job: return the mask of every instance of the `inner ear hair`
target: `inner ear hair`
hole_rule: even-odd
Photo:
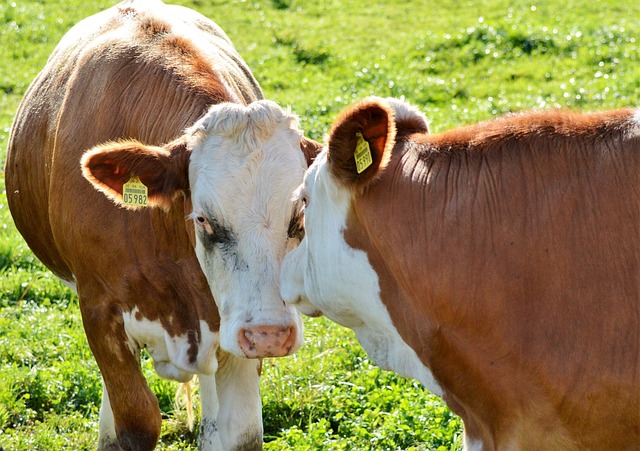
[[[378,98],[367,98],[344,110],[339,114],[329,135],[327,159],[332,173],[340,182],[348,186],[362,188],[369,184],[378,176],[388,163],[395,140],[396,131],[394,110],[385,100]],[[356,164],[355,153],[360,133],[368,145],[371,157],[371,163],[359,172]]]

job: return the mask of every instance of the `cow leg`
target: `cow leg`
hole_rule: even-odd
[[[118,441],[115,429],[115,423],[106,387],[103,379],[102,384],[102,398],[99,416],[99,432],[98,451],[122,451]]]
[[[496,446],[492,443],[487,444],[483,438],[486,434],[483,434],[483,429],[477,421],[471,416],[466,414],[466,409],[464,412],[464,416],[462,416],[464,429],[463,438],[463,451],[480,451],[492,449],[496,449]]]
[[[218,352],[219,360],[219,366],[216,374],[217,380],[217,390],[220,407],[218,417],[221,441],[225,450],[261,450],[263,441],[262,410],[260,391],[260,361],[236,357],[223,351]]]
[[[102,299],[99,303],[93,303],[99,307],[89,306],[83,301],[81,286],[80,288],[80,304],[84,327],[89,344],[101,372],[107,395],[102,401],[108,401],[109,408],[103,403],[100,413],[112,412],[113,422],[119,445],[124,451],[145,451],[154,449],[159,438],[161,426],[161,417],[157,399],[149,388],[140,368],[139,351],[134,344],[130,343],[124,329],[124,323],[120,309],[114,307],[117,303]],[[104,417],[104,429],[110,428],[108,418]]]
[[[199,382],[202,413],[199,435],[199,442],[198,447],[199,451],[221,451],[225,449],[221,446],[220,436],[220,430],[218,424],[219,403],[216,386],[216,375],[198,375]]]

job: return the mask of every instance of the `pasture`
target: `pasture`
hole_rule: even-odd
[[[226,31],[269,98],[299,114],[306,135],[321,141],[338,110],[367,95],[403,97],[420,108],[430,120],[434,132],[512,112],[530,109],[567,108],[586,111],[640,105],[640,4],[607,0],[558,2],[553,0],[448,0],[437,2],[415,0],[378,2],[331,0],[176,0],[210,17]],[[438,450],[461,449],[461,422],[440,399],[427,393],[419,384],[373,367],[351,332],[322,319],[305,319],[306,345],[293,357],[264,360],[262,390],[266,450]],[[35,259],[15,229],[8,210],[2,180],[0,199],[0,446],[6,450],[87,450],[95,448],[101,385],[99,374],[82,330],[77,298]],[[60,38],[74,23],[115,3],[95,0],[2,0],[0,7],[0,165],[4,168],[5,150],[12,119],[23,94]],[[149,356],[143,356],[143,365],[151,387],[158,397],[165,421],[159,448],[167,450],[196,449],[196,433],[189,431],[185,406],[175,404],[174,397],[178,384],[155,377]],[[193,400],[198,410],[197,390]]]

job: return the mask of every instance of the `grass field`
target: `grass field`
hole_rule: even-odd
[[[566,1],[542,0],[454,0],[428,1],[310,0],[228,1],[178,0],[215,20],[228,34],[262,86],[266,97],[291,107],[299,116],[308,136],[321,140],[335,114],[344,106],[367,95],[403,97],[421,108],[432,121],[432,130],[439,131],[516,110],[562,108],[591,110],[639,105],[640,95],[640,3],[615,0]],[[96,447],[100,384],[99,375],[82,330],[77,298],[34,258],[14,228],[8,209],[2,180],[0,200],[0,447],[8,450],[87,450]],[[405,450],[460,449],[461,423],[442,402],[422,389],[419,384],[373,367],[351,332],[321,319],[306,320],[306,345],[293,357],[265,361],[262,383],[266,450]],[[0,163],[3,168],[9,127],[23,93],[63,34],[78,20],[114,4],[107,0],[2,0],[0,7]],[[174,406],[176,384],[155,377],[148,356],[142,360],[151,387],[158,396],[165,419],[160,447],[167,450],[196,449],[196,435],[187,429],[185,410]]]

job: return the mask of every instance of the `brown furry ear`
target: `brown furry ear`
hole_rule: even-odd
[[[131,209],[142,208],[138,206],[125,205],[123,198],[123,185],[133,177],[138,177],[148,190],[148,205],[168,209],[175,195],[189,189],[188,176],[189,153],[186,148],[186,141],[181,138],[163,147],[146,146],[135,140],[106,143],[89,150],[83,155],[81,162],[82,171],[85,178],[93,184],[96,189],[102,192],[117,204]]]
[[[304,136],[301,136],[300,147],[305,157],[308,166],[310,166],[321,151],[323,146],[319,143]]]
[[[387,165],[395,142],[396,128],[393,108],[384,99],[372,97],[365,99],[342,111],[334,123],[329,135],[327,159],[332,174],[342,183],[348,186],[361,188],[372,182]],[[360,163],[356,163],[356,149]]]

